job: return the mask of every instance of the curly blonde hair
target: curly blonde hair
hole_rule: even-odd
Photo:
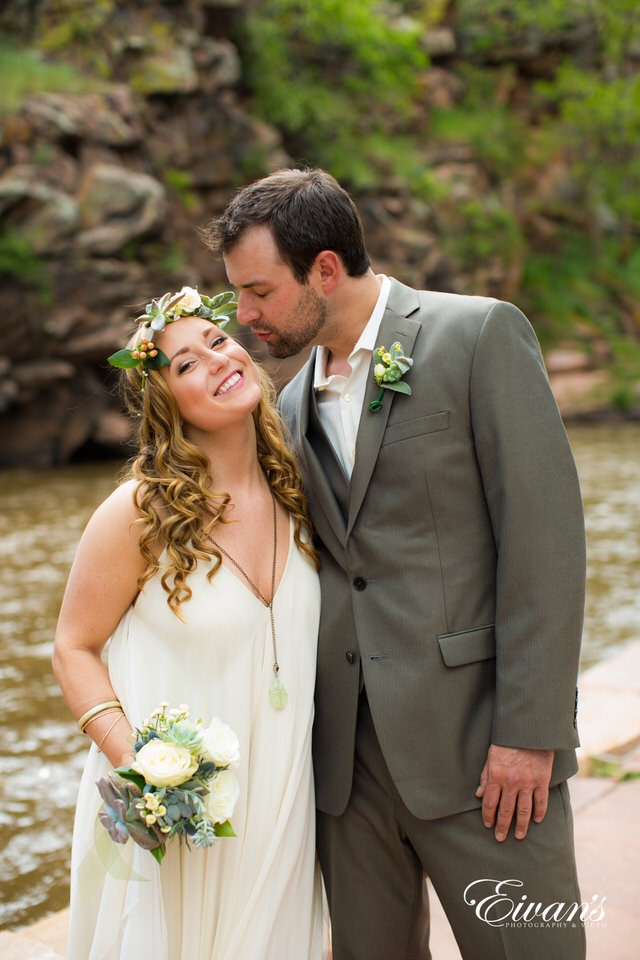
[[[204,532],[216,523],[225,521],[225,510],[230,501],[230,493],[212,490],[209,460],[200,449],[185,436],[176,401],[158,370],[149,370],[145,390],[141,390],[140,373],[135,369],[122,370],[123,394],[128,410],[138,421],[138,454],[130,461],[125,476],[139,480],[134,495],[143,528],[140,538],[140,550],[148,565],[138,582],[139,589],[159,571],[160,563],[153,549],[159,541],[165,544],[169,565],[161,579],[170,609],[180,617],[180,605],[192,596],[186,579],[200,561],[213,560],[208,577],[213,578],[223,559]],[[265,371],[257,366],[262,396],[253,413],[256,431],[258,459],[273,494],[294,519],[294,542],[315,566],[319,568],[319,557],[312,544],[311,525],[301,479],[287,439],[286,428],[275,406],[276,393],[272,383]]]

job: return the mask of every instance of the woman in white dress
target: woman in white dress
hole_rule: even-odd
[[[316,862],[311,737],[319,599],[317,568],[300,480],[285,442],[269,382],[242,347],[215,323],[229,308],[229,295],[210,300],[189,287],[149,304],[129,348],[109,359],[124,368],[125,394],[139,425],[139,450],[124,481],[93,514],[81,539],[66,588],[55,637],[53,666],[67,703],[92,743],[80,787],[72,849],[69,960],[131,960],[142,955],[164,960],[314,960],[322,956],[321,884]],[[192,718],[221,718],[239,736],[239,795],[231,820],[236,837],[224,837],[204,849],[169,840],[162,864],[130,838],[124,846],[112,842],[97,817],[102,801],[95,784],[113,768],[132,764],[132,733],[163,702],[188,705]]]

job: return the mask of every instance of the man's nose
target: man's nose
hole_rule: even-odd
[[[245,325],[249,325],[257,320],[259,316],[259,313],[254,306],[251,305],[250,300],[247,295],[240,291],[237,297],[237,319],[240,324]]]

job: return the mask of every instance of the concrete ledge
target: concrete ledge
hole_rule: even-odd
[[[0,932],[0,959],[5,960],[64,960],[67,949],[68,909],[49,916],[27,928],[22,928],[14,932]]]
[[[581,743],[578,753],[579,771],[581,775],[593,775],[596,760],[610,761],[616,757],[622,762],[625,755],[640,743],[640,640],[626,646],[617,654],[587,670],[579,677],[578,727]]]

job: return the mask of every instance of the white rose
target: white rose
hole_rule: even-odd
[[[374,367],[374,376],[376,380],[380,380],[384,375],[386,373],[386,369],[385,365],[381,364],[376,364]]]
[[[213,762],[218,766],[223,767],[237,764],[240,758],[238,737],[229,726],[218,718],[213,718],[207,729],[203,732],[203,741],[202,754],[204,758]]]
[[[200,307],[202,302],[200,295],[196,289],[186,286],[185,285],[179,293],[182,298],[172,308],[174,312],[181,314],[193,314]]]
[[[229,770],[221,770],[215,777],[211,784],[209,793],[205,798],[205,808],[208,816],[216,823],[223,823],[231,817],[240,793],[239,783],[235,774]]]
[[[143,776],[146,782],[157,787],[169,787],[178,786],[191,778],[198,768],[198,762],[191,754],[187,748],[157,739],[152,739],[141,747],[131,768]]]

